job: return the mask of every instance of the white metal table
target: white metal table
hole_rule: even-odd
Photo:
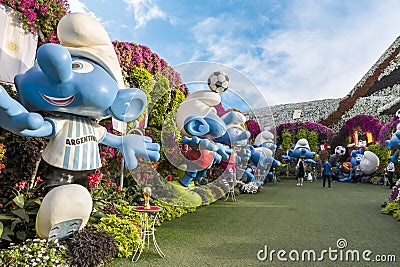
[[[133,210],[140,213],[141,233],[141,244],[136,250],[132,258],[132,262],[136,262],[139,258],[145,247],[147,241],[147,250],[150,246],[150,239],[151,237],[155,248],[160,257],[164,258],[165,256],[158,245],[156,240],[154,228],[155,227],[155,223],[158,219],[158,215],[163,209],[162,207],[154,206],[150,206],[150,208],[146,210],[143,206],[139,206],[133,209]],[[153,220],[149,220],[150,217]]]

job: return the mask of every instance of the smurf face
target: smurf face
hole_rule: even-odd
[[[92,61],[84,58],[71,56],[67,49],[59,45],[47,44],[41,46],[38,51],[37,64],[25,73],[15,77],[16,86],[22,103],[28,110],[33,111],[60,112],[96,118],[100,118],[108,115],[107,110],[112,104],[119,90],[118,86],[114,79],[101,67]]]
[[[262,146],[267,148],[271,150],[273,152],[275,152],[277,147],[273,142],[266,142],[262,144]]]
[[[242,147],[246,145],[248,141],[247,141],[250,135],[249,135],[247,131],[242,128],[238,127],[231,127],[230,129],[229,127],[224,137],[222,137],[220,141],[224,143],[233,147]]]

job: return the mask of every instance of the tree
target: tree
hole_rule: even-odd
[[[299,129],[296,133],[296,142],[300,139],[305,138],[303,139],[307,139],[307,129],[305,128],[301,128],[303,129]]]
[[[311,151],[316,152],[318,151],[318,136],[316,132],[314,131],[310,131],[312,132],[309,132],[307,140],[308,140],[310,148]]]
[[[287,130],[285,128],[282,133],[282,150],[285,152],[291,148],[293,144],[292,141],[292,137],[291,133]]]

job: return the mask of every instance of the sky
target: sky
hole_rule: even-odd
[[[100,20],[113,40],[133,42],[145,45],[164,59],[180,73],[184,82],[194,86],[189,86],[190,91],[195,91],[203,88],[209,74],[213,71],[221,70],[226,72],[230,78],[230,89],[221,95],[231,107],[235,107],[239,109],[256,108],[280,104],[344,97],[360,80],[400,34],[400,0],[349,0],[345,1],[327,0],[206,0],[198,1],[176,0],[68,0],[71,11],[90,13]],[[205,81],[200,84],[192,81]]]

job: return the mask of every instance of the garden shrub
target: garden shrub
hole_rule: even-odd
[[[378,156],[380,163],[380,170],[385,170],[388,164],[389,156],[389,149],[385,146],[380,145],[382,144],[377,143],[376,144],[372,144],[368,146],[368,151],[370,151],[374,153]]]
[[[113,214],[106,217],[102,218],[98,225],[101,229],[113,235],[114,236],[117,248],[117,257],[123,258],[132,257],[133,253],[141,244],[140,232],[137,223],[125,218],[120,218]]]
[[[380,211],[384,214],[392,215],[399,210],[400,210],[400,204],[396,202],[395,202],[391,201],[393,202],[388,202],[386,206]]]
[[[310,148],[310,150],[314,152],[318,152],[318,136],[316,132],[314,131],[310,131],[312,132],[309,132],[307,140],[308,140]]]
[[[398,221],[400,221],[400,209],[396,210],[393,214],[393,218],[397,220]]]
[[[296,141],[297,141],[304,138],[305,139],[307,139],[307,130],[306,128],[302,128],[297,131],[295,137],[296,135]]]
[[[75,233],[74,232],[73,236],[66,241],[69,251],[71,258],[71,264],[78,267],[82,267],[103,266],[107,264],[112,260],[116,253],[116,246],[114,238],[112,235],[104,231],[99,230],[93,227],[87,227]]]
[[[182,206],[177,202],[172,205],[161,201],[155,200],[154,201],[155,205],[163,208],[163,211],[160,212],[158,217],[160,222],[155,224],[159,226],[161,222],[168,221],[173,219],[178,218],[187,213],[193,212],[197,209],[194,207],[188,207]]]
[[[291,133],[287,130],[285,128],[282,133],[282,150],[285,152],[291,148],[293,144],[292,141],[292,137]]]
[[[7,241],[17,243],[23,242],[28,238],[33,238],[35,235],[35,227],[36,215],[42,201],[38,198],[33,198],[29,192],[25,193],[21,193],[20,191],[17,191],[14,198],[5,205],[2,209],[2,213],[0,213],[0,247],[7,247]]]

